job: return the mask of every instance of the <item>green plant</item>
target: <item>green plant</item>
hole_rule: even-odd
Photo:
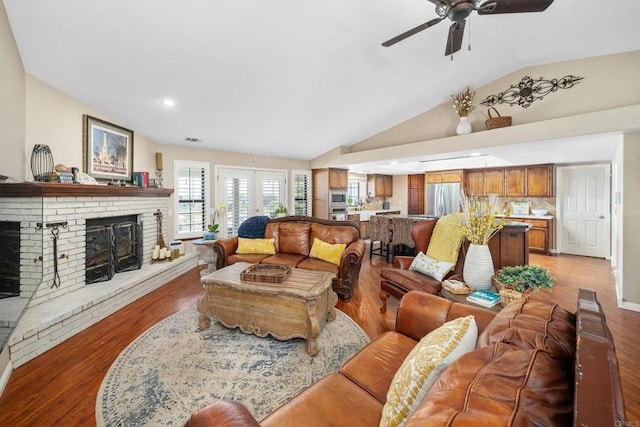
[[[220,226],[216,223],[212,223],[214,224],[209,224],[208,227],[209,232],[216,233],[218,233],[219,227]]]
[[[512,266],[504,267],[495,274],[495,279],[505,286],[511,287],[515,290],[521,292],[525,292],[529,290],[533,290],[537,291],[542,287],[550,288],[554,285],[554,280],[549,270],[539,266],[533,265],[522,265],[518,266]]]
[[[274,214],[287,214],[288,212],[287,208],[282,204],[279,204],[277,208],[275,209]]]

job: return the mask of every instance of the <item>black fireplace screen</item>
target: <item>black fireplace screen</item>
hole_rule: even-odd
[[[140,224],[128,217],[119,217],[115,218],[105,218],[97,220],[88,220],[86,231],[86,284],[110,280],[116,273],[133,270],[140,269],[142,265],[142,228]]]
[[[16,222],[0,221],[0,298],[5,298],[20,295],[20,248],[21,244],[20,233],[20,223]]]

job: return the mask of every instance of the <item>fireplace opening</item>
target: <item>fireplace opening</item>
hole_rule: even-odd
[[[86,284],[111,280],[116,273],[133,270],[140,269],[142,265],[142,227],[137,221],[136,215],[91,219],[86,220],[86,251],[85,280]]]
[[[6,298],[20,295],[20,250],[21,246],[20,229],[20,222],[0,221],[0,298]]]

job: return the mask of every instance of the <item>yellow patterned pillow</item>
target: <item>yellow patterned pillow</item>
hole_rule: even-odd
[[[444,324],[424,337],[420,341],[408,355],[396,373],[387,394],[387,400],[384,406],[380,426],[385,427],[404,425],[406,421],[416,409],[427,392],[443,371],[460,356],[475,349],[478,333],[477,325],[473,316],[467,316],[458,318]]]
[[[276,253],[275,246],[275,238],[263,239],[254,239],[244,238],[238,237],[238,246],[235,253],[242,254],[264,254],[273,255]]]
[[[426,255],[433,259],[455,263],[457,262],[460,246],[464,238],[464,233],[461,225],[462,213],[458,213],[443,216],[439,219],[436,224],[427,249]]]
[[[309,256],[312,258],[316,258],[335,264],[339,266],[342,255],[346,247],[346,244],[330,244],[323,241],[315,237]]]

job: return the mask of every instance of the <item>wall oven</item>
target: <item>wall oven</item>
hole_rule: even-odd
[[[347,192],[345,191],[337,190],[339,191],[333,190],[329,193],[330,197],[330,201],[329,199],[331,205],[336,204],[342,204],[346,205],[347,203]]]

